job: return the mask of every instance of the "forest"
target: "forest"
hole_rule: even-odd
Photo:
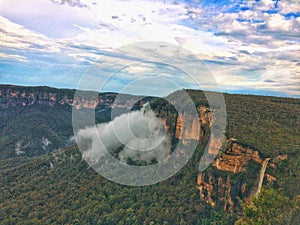
[[[9,105],[10,100],[6,97],[0,97],[7,107],[1,107],[0,128],[0,179],[1,183],[0,192],[0,224],[145,224],[281,224],[297,225],[300,220],[300,118],[300,99],[263,96],[224,94],[227,114],[227,121],[226,138],[235,138],[238,144],[258,151],[261,157],[265,158],[269,157],[273,158],[279,155],[287,155],[287,159],[276,163],[276,167],[267,167],[268,173],[277,178],[275,182],[268,183],[265,179],[262,191],[257,197],[251,196],[233,199],[235,206],[232,211],[225,211],[221,205],[212,206],[200,198],[196,185],[199,162],[204,151],[204,146],[199,145],[190,161],[174,176],[160,183],[148,186],[134,187],[120,185],[105,179],[95,172],[82,158],[81,154],[76,145],[68,139],[72,136],[71,113],[71,106],[56,103],[52,105],[36,102],[30,105],[23,106],[17,105]],[[235,173],[218,170],[213,164],[208,168],[207,173],[223,177],[231,176],[232,188],[243,181],[249,180],[249,185],[255,185],[261,167],[257,164],[250,162],[246,171]],[[186,90],[197,106],[201,105],[208,106],[203,92],[194,90]],[[27,140],[31,140],[32,144],[30,154],[15,154],[15,148],[17,140],[25,145]],[[162,112],[174,112],[172,107],[162,101],[151,97],[152,106]],[[41,137],[47,137],[52,144],[52,148],[43,151],[40,141]],[[50,92],[47,88],[32,89],[13,87],[17,89],[33,92]],[[108,109],[98,116],[99,122],[108,120]],[[175,92],[176,97],[180,102],[180,95]],[[64,91],[71,97],[73,92]],[[60,90],[51,89],[52,93]]]

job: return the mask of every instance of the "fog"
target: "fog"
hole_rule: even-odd
[[[109,152],[123,162],[126,162],[128,158],[150,162],[149,161],[156,159],[158,162],[166,159],[171,152],[171,144],[169,136],[166,133],[163,122],[151,109],[149,103],[147,103],[139,110],[130,112],[119,116],[107,123],[98,124],[94,126],[79,130],[76,136],[78,142],[85,142],[89,140],[86,151],[83,152],[83,157],[89,161],[97,162]]]

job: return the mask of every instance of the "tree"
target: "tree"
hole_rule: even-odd
[[[274,189],[263,189],[259,196],[253,198],[252,203],[245,204],[243,208],[243,217],[238,220],[235,224],[238,225],[281,225],[293,224],[295,211],[298,208],[295,200],[292,200],[285,196],[279,193]]]

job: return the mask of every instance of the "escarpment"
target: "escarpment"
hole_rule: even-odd
[[[141,96],[136,96],[123,94],[111,93],[96,93],[85,91],[82,95],[78,96],[75,95],[75,90],[65,89],[59,89],[47,87],[23,87],[8,85],[0,85],[0,108],[6,109],[10,107],[22,106],[41,105],[51,106],[60,105],[71,106],[77,109],[88,108],[92,109],[97,108],[102,110],[109,108],[122,108],[131,109],[134,105],[137,99],[138,103],[145,102],[141,99],[145,98]],[[146,100],[151,100],[155,97],[145,97]]]
[[[8,85],[0,85],[0,156],[5,158],[29,156],[30,157],[42,155],[65,147],[73,143],[73,136],[72,109],[83,115],[90,112],[95,112],[95,123],[107,122],[115,117],[134,109],[138,105],[142,105],[146,102],[156,98],[154,97],[135,96],[128,94],[120,94],[109,92],[105,93],[101,93],[86,91],[82,91],[80,96],[76,95],[75,90],[65,89],[59,89],[48,87],[27,87]],[[83,128],[91,124],[82,123]]]
[[[286,160],[288,156],[280,156],[273,159],[269,158],[264,159],[257,150],[255,150],[237,143],[230,139],[226,141],[225,149],[221,151],[214,161],[211,167],[206,171],[198,173],[197,183],[196,186],[199,191],[199,195],[202,200],[214,207],[220,207],[228,211],[233,211],[235,206],[238,204],[238,200],[241,199],[248,201],[252,196],[257,196],[259,193],[264,183],[271,183],[276,181],[276,177],[267,173],[268,168],[276,168],[277,163],[282,160]]]
[[[197,109],[199,113],[199,118],[191,118],[194,120],[189,122],[191,126],[189,127],[185,126],[185,124],[189,119],[190,121],[189,115],[178,115],[175,125],[175,137],[179,139],[186,140],[197,140],[202,142],[203,143],[208,140],[210,132],[210,129],[212,125],[212,118],[211,111],[207,108],[203,106],[201,106],[197,108]],[[196,126],[200,124],[200,129]]]
[[[247,171],[247,166],[250,160],[251,160],[260,164],[262,164],[263,160],[257,150],[254,150],[249,147],[246,147],[234,142],[231,140],[227,140],[228,146],[228,148],[224,150],[223,154],[215,160],[214,165],[217,169],[230,172],[237,173],[244,171]]]
[[[273,174],[268,172],[268,168],[275,169],[277,164],[281,161],[287,159],[287,155],[282,155],[272,158],[265,158],[259,150],[241,143],[234,138],[228,138],[224,140],[213,139],[209,141],[208,153],[215,158],[211,166],[207,170],[198,173],[196,187],[199,192],[199,197],[208,204],[213,207],[217,207],[227,211],[234,211],[238,204],[239,199],[246,200],[260,192],[263,184],[275,182],[277,178]],[[189,115],[177,115],[173,113],[171,117],[173,118],[172,122],[163,119],[167,129],[176,139],[186,141],[193,140],[197,140],[200,145],[204,146],[208,143],[213,123],[212,118],[212,113],[210,108],[203,106],[198,106],[197,108],[199,115],[198,121],[190,121]],[[195,126],[196,122],[200,124],[200,130]],[[185,126],[187,122],[191,126]]]

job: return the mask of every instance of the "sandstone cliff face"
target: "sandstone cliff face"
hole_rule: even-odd
[[[50,105],[59,104],[64,105],[62,104],[72,105],[73,101],[72,97],[70,97],[67,93],[63,94],[64,93],[58,93],[46,90],[44,91],[41,89],[37,90],[32,88],[28,88],[23,90],[20,88],[12,86],[0,86],[0,107],[3,108],[7,108],[13,106],[26,106],[31,105],[37,103],[37,104],[41,104]]]
[[[176,128],[175,137],[179,139],[186,140],[200,140],[200,130],[198,124],[199,124],[199,120],[190,118],[189,116],[183,116],[179,115],[176,122]],[[191,125],[188,130],[187,128],[189,127],[185,125],[187,124],[188,123]]]
[[[212,125],[212,117],[211,113],[209,109],[203,106],[201,106],[197,108],[199,114],[199,118],[195,119],[196,118],[192,118],[188,115],[178,115],[175,125],[175,137],[179,139],[186,140],[197,140],[200,142],[203,138],[203,143],[206,139],[207,142],[210,133],[210,129]],[[166,128],[169,129],[169,127]]]
[[[122,102],[118,101],[120,99],[114,100],[117,94],[113,93],[107,93],[99,94],[98,99],[79,98],[74,98],[75,90],[63,90],[44,87],[33,88],[29,87],[24,88],[15,86],[5,85],[0,85],[0,108],[5,108],[19,106],[29,106],[35,104],[52,106],[56,104],[61,105],[73,106],[77,109],[86,108],[93,108],[100,107],[101,109],[108,108],[131,108],[134,102],[129,98]]]
[[[238,198],[242,199],[244,198],[248,199],[250,195],[259,193],[264,181],[264,180],[269,183],[276,181],[276,177],[269,174],[265,173],[268,167],[276,168],[276,163],[282,160],[286,160],[288,156],[284,155],[277,156],[273,159],[268,158],[264,159],[261,157],[258,151],[242,145],[231,140],[227,140],[226,148],[215,160],[212,168],[229,173],[227,174],[226,180],[223,175],[216,175],[211,172],[199,172],[197,180],[197,188],[199,191],[200,198],[212,206],[221,206],[224,210],[231,211],[233,210]],[[247,176],[243,181],[232,184],[231,177],[235,174],[243,172],[246,176],[250,161],[256,163],[261,169],[257,171],[257,180],[258,186],[249,186]],[[235,191],[231,191],[234,187]]]
[[[231,138],[227,140],[211,139],[208,150],[209,154],[214,155],[216,158],[213,163],[212,167],[220,171],[224,171],[226,175],[217,175],[212,172],[199,172],[198,174],[196,187],[199,191],[199,195],[202,200],[214,207],[220,207],[227,211],[233,211],[235,206],[237,203],[237,198],[246,199],[259,190],[264,181],[270,183],[276,181],[277,178],[265,172],[268,167],[276,168],[276,165],[279,161],[287,159],[287,155],[280,155],[272,159],[265,159],[260,155],[259,151],[238,143],[236,139]],[[174,134],[176,138],[184,141],[193,140],[198,140],[198,142],[204,144],[208,143],[211,128],[213,124],[211,111],[207,107],[201,106],[197,108],[199,113],[199,117],[198,121],[192,121],[187,115],[181,116],[177,116]],[[234,174],[242,173],[247,174],[248,167],[251,162],[257,165],[256,180],[260,187],[254,184],[250,185],[246,176],[243,181],[239,182],[236,179],[233,183],[232,178]],[[200,124],[200,129],[197,130],[196,123]],[[173,126],[166,126],[167,131]],[[189,123],[189,127],[185,125]],[[221,145],[223,149],[219,149]]]
[[[174,129],[174,135],[177,139],[185,141],[194,140],[198,140],[198,144],[207,144],[209,139],[211,128],[213,124],[212,117],[212,113],[208,107],[202,106],[197,108],[199,116],[196,121],[187,115],[178,115],[172,124],[167,125],[166,119],[163,119],[167,132]],[[234,203],[232,195],[231,177],[229,173],[226,177],[216,176],[212,173],[202,172],[204,173],[198,173],[197,182],[196,186],[199,191],[200,198],[207,203],[214,207],[221,207],[225,210],[232,211],[234,207]],[[235,143],[233,145],[228,139],[228,143],[230,147],[217,158],[213,165],[219,170],[237,173],[246,170],[246,165],[249,160],[254,160],[258,162],[262,161],[257,150],[255,151],[249,148],[246,148]],[[219,155],[223,140],[219,140],[215,138],[210,140],[210,145],[208,149],[209,154],[216,156]],[[241,192],[245,192],[246,186],[244,183],[240,189]],[[196,127],[196,124],[200,125],[200,129]],[[171,115],[166,114],[165,117],[170,117]]]
[[[208,174],[204,173],[200,173],[198,174],[197,183],[197,189],[199,190],[200,198],[209,204],[214,207],[218,205],[220,207],[227,211],[232,211],[234,206],[234,202],[232,199],[230,174],[224,179],[222,176],[216,177],[209,173]]]
[[[214,164],[219,170],[228,171],[236,173],[242,172],[247,170],[247,164],[248,164],[250,160],[252,160],[260,164],[262,163],[263,159],[260,157],[259,152],[248,147],[245,147],[236,143],[230,143],[229,146],[221,156],[215,160]]]

